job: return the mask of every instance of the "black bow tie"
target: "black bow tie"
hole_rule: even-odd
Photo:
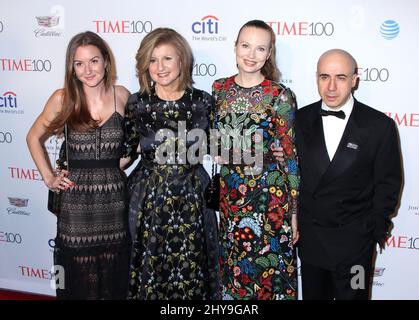
[[[345,119],[346,115],[345,115],[344,111],[340,110],[341,111],[330,111],[322,109],[320,109],[320,114],[323,116],[327,116],[331,115],[341,119]]]

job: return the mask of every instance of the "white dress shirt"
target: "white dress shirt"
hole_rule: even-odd
[[[350,115],[352,111],[354,102],[354,99],[351,93],[346,103],[342,107],[338,109],[334,109],[330,108],[323,102],[321,108],[325,110],[332,111],[338,111],[342,110],[345,114],[345,119],[341,119],[335,116],[322,116],[324,134],[326,146],[330,161],[332,160],[337,149],[341,139]]]

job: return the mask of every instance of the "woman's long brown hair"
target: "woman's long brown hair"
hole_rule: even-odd
[[[87,31],[76,35],[69,42],[66,53],[66,63],[64,87],[64,91],[62,99],[62,110],[54,120],[50,124],[48,129],[52,132],[61,132],[65,123],[76,129],[83,130],[99,126],[97,121],[92,118],[87,105],[86,95],[85,95],[82,82],[76,77],[74,69],[74,58],[76,50],[81,46],[86,46],[91,45],[98,48],[102,55],[106,66],[104,80],[105,89],[108,90],[114,84],[116,77],[116,70],[114,57],[108,45],[100,36],[93,32]]]

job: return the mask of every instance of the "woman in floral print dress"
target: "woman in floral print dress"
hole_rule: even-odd
[[[130,196],[129,210],[131,234],[134,241],[130,268],[129,299],[165,300],[180,299],[217,299],[219,292],[217,224],[215,212],[205,207],[204,192],[210,179],[201,162],[195,163],[191,162],[189,151],[192,143],[186,135],[192,132],[208,133],[210,120],[213,109],[213,99],[210,94],[192,87],[192,74],[193,56],[190,48],[185,39],[174,30],[166,28],[156,28],[143,39],[137,54],[137,73],[141,87],[140,92],[131,95],[127,102],[125,118],[127,156],[135,158],[138,146],[140,146],[141,160],[129,177],[128,188]],[[182,155],[180,150],[188,148],[188,156]]]
[[[291,90],[278,83],[279,73],[275,63],[275,36],[270,27],[262,21],[254,20],[248,22],[241,28],[235,45],[236,59],[239,72],[234,76],[215,81],[213,85],[213,93],[216,99],[217,123],[221,136],[221,149],[228,149],[230,154],[227,162],[224,156],[221,168],[220,235],[221,246],[219,259],[222,284],[222,299],[296,299],[297,280],[296,257],[293,246],[298,241],[297,220],[297,198],[299,181],[294,140],[294,119],[296,108],[295,96]],[[250,148],[253,154],[260,152],[263,160],[262,170],[249,173],[248,166],[241,156],[241,163],[232,160],[240,152]],[[284,162],[279,163],[274,159],[272,150],[278,144],[284,148]],[[229,148],[232,140],[233,148]]]

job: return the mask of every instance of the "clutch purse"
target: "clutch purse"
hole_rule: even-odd
[[[47,207],[50,212],[56,215],[58,215],[61,210],[61,192],[57,192],[50,190],[49,189],[48,196],[48,203]]]
[[[218,211],[219,211],[220,197],[220,174],[214,174],[215,169],[214,171],[215,164],[213,164],[213,174],[210,182],[205,192],[205,197],[206,207],[213,210]]]

